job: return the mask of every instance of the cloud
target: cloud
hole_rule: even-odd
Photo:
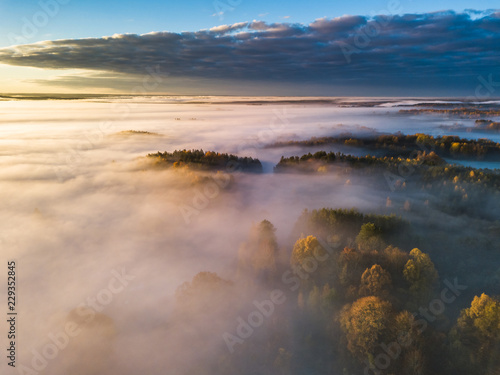
[[[70,87],[76,89],[103,89],[121,92],[132,92],[137,87],[141,87],[144,77],[139,75],[135,75],[119,73],[101,72],[91,72],[82,72],[62,75],[48,79],[36,79],[26,80],[26,82],[51,87]]]
[[[216,34],[225,34],[234,31],[242,29],[248,26],[248,22],[240,22],[242,23],[238,23],[231,25],[222,25],[214,27],[212,27],[209,31]]]
[[[147,69],[160,65],[161,71],[172,77],[187,77],[207,80],[245,80],[337,85],[356,85],[403,86],[408,87],[446,85],[471,85],[480,74],[499,74],[500,13],[492,11],[468,11],[461,13],[450,11],[421,14],[362,16],[344,16],[332,19],[320,18],[309,24],[287,23],[267,23],[263,21],[242,22],[230,25],[222,25],[206,30],[179,33],[155,32],[141,35],[119,34],[108,37],[49,41],[0,49],[0,63],[51,69],[83,69],[135,75],[147,74]]]

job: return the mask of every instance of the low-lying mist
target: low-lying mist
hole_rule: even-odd
[[[428,194],[409,187],[406,192],[392,193],[389,184],[374,185],[360,173],[354,179],[343,171],[325,174],[275,174],[272,168],[284,156],[301,155],[314,149],[298,147],[279,149],[265,148],[272,142],[346,133],[363,134],[395,132],[441,134],[443,121],[414,116],[404,117],[391,107],[347,107],[293,104],[281,105],[139,103],[109,99],[72,101],[0,101],[0,184],[3,195],[0,205],[2,265],[13,259],[18,263],[18,367],[26,374],[181,374],[217,373],[207,365],[215,359],[231,356],[222,334],[235,331],[239,316],[247,316],[254,308],[252,302],[271,298],[268,283],[256,281],[249,287],[238,275],[238,258],[242,243],[248,242],[252,227],[267,219],[275,226],[282,267],[286,267],[291,251],[294,225],[304,209],[357,207],[361,212],[395,214],[421,225],[423,217],[413,217],[413,213],[425,207],[429,220],[441,226],[444,236],[459,228],[474,235],[474,227],[467,218],[456,217],[427,206]],[[259,158],[265,168],[263,174],[198,172],[185,169],[150,169],[145,157],[148,153],[196,148]],[[175,291],[202,271],[212,272],[228,282],[207,301],[179,303]],[[260,343],[261,330],[247,339]],[[242,369],[253,359],[241,358]],[[291,334],[290,327],[282,327],[283,335]],[[442,271],[446,275],[453,275],[453,269]],[[2,288],[1,299],[7,300]]]

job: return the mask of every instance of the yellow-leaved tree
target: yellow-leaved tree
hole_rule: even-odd
[[[359,290],[359,294],[362,296],[370,296],[368,295],[381,296],[386,295],[388,290],[391,286],[391,278],[390,274],[386,271],[379,265],[375,263],[371,268],[367,268],[362,275],[361,280],[361,284]]]
[[[346,335],[349,351],[354,355],[362,360],[372,361],[376,350],[382,342],[390,342],[390,329],[392,310],[392,305],[378,297],[373,296],[360,298],[351,305],[347,305],[342,311],[340,320],[342,329]]]
[[[410,285],[410,291],[415,299],[414,303],[421,304],[428,300],[430,297],[435,283],[438,279],[438,274],[433,263],[428,254],[426,254],[417,248],[414,248],[410,253],[410,257],[405,266],[403,271],[403,275]]]
[[[500,301],[483,293],[481,296],[475,296],[470,307],[462,310],[456,325],[450,334],[451,350],[451,357],[454,358],[453,362],[458,365],[456,370],[478,374],[497,374],[500,367]]]

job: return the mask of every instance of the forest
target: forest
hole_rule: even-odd
[[[286,240],[279,242],[274,224],[265,219],[253,225],[237,250],[237,260],[222,277],[208,268],[177,288],[171,332],[184,335],[184,343],[201,353],[195,363],[183,363],[192,374],[394,374],[429,375],[434,374],[497,375],[500,364],[499,350],[500,346],[500,243],[499,206],[500,176],[496,171],[449,164],[439,155],[497,155],[499,144],[488,141],[469,141],[454,137],[434,137],[423,134],[405,136],[399,135],[370,138],[313,138],[305,145],[340,142],[387,150],[387,156],[354,156],[336,152],[319,151],[298,156],[282,157],[273,173],[328,176],[344,179],[347,186],[362,181],[376,191],[389,184],[392,192],[385,205],[375,212],[363,212],[356,208],[322,208],[304,209],[291,228],[279,228],[289,233]],[[204,164],[213,170],[221,171],[223,164],[231,160],[252,166],[249,171],[257,171],[258,160],[213,152],[183,151],[147,155],[157,162],[171,166]],[[455,232],[452,225],[441,221],[436,213],[452,215],[462,220],[474,236]],[[432,145],[432,151],[417,150],[419,144]],[[298,143],[273,144],[279,148]],[[403,151],[405,156],[390,156]]]
[[[412,236],[411,224],[394,215],[364,214],[355,209],[325,209],[304,211],[291,232],[289,244],[278,244],[273,224],[266,220],[254,225],[239,250],[233,279],[226,280],[211,272],[202,272],[178,288],[175,320],[179,327],[191,327],[188,334],[194,345],[201,348],[205,336],[216,334],[226,319],[235,321],[232,331],[219,332],[228,350],[199,363],[188,373],[256,374],[495,374],[500,365],[498,350],[500,343],[500,299],[482,292],[470,297],[469,287],[460,278],[442,279],[440,270],[424,247],[413,247],[420,241]],[[241,298],[242,293],[254,304],[250,314],[247,300]],[[200,323],[207,319],[212,322],[209,328]],[[267,295],[262,293],[262,288],[272,291]]]
[[[430,115],[404,115],[398,111],[425,100],[332,98],[332,103],[312,102],[315,98],[269,98],[233,97],[84,98],[79,103],[69,100],[46,100],[50,95],[39,100],[2,101],[4,150],[2,174],[2,221],[5,227],[0,236],[4,257],[19,262],[20,319],[16,371],[23,374],[158,375],[500,375],[500,194],[498,134],[484,132],[456,133],[443,127],[454,126],[473,128],[476,120],[499,122],[499,118],[488,115],[467,119]],[[453,103],[445,106],[437,99],[435,109],[462,107]],[[131,113],[113,113],[116,108],[129,108]],[[478,104],[477,111],[499,107]]]
[[[376,137],[356,137],[351,134],[343,135],[335,137],[314,137],[308,140],[302,141],[277,142],[266,147],[277,148],[292,146],[324,146],[332,144],[337,144],[360,148],[369,151],[379,150],[385,152],[385,156],[394,156],[409,157],[423,151],[432,152],[441,157],[460,159],[487,160],[494,160],[500,158],[500,144],[496,142],[486,139],[473,140],[461,138],[457,136],[434,136],[421,133],[420,134],[408,135],[399,134],[393,135],[380,135]],[[481,124],[481,129],[486,128],[494,128],[494,124],[488,120],[477,120],[475,124]]]
[[[496,132],[500,131],[500,122],[493,121],[491,120],[486,120],[482,119],[480,120],[476,120],[475,123],[475,127],[481,130]]]
[[[416,109],[400,110],[399,112],[402,114],[421,114],[425,113],[430,114],[438,114],[454,116],[458,116],[464,118],[474,118],[488,116],[500,116],[500,110],[486,106],[478,106],[474,105],[469,107],[461,107],[449,109],[445,109],[427,108]]]
[[[153,154],[148,154],[147,157],[152,160],[154,165],[158,167],[167,167],[180,168],[185,167],[193,169],[218,170],[225,170],[229,172],[239,171],[254,172],[258,173],[262,171],[262,167],[261,163],[258,159],[254,159],[250,157],[239,157],[233,154],[221,153],[210,151],[205,152],[202,150],[187,150],[176,150],[172,153],[166,152],[160,152]]]

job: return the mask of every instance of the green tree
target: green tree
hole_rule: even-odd
[[[337,300],[338,297],[335,288],[329,286],[327,282],[323,287],[321,294],[321,308],[325,316],[330,316],[333,310],[334,305]]]
[[[450,333],[452,345],[451,351],[451,355],[457,357],[457,362],[461,368],[472,370],[478,374],[495,374],[494,369],[500,369],[500,359],[498,355],[500,347],[500,301],[490,297],[484,293],[480,296],[475,296],[470,307],[463,310],[458,318],[456,327]]]
[[[340,270],[339,277],[340,284],[347,290],[351,287],[356,288],[357,291],[358,284],[364,268],[361,264],[362,260],[362,254],[358,251],[354,249],[346,247],[341,253],[339,259],[339,266]]]
[[[366,252],[373,250],[381,250],[386,247],[382,238],[382,233],[379,227],[377,227],[373,222],[369,222],[362,225],[359,233],[356,238],[356,242],[358,246],[359,250]]]
[[[405,266],[403,271],[403,275],[410,285],[410,290],[417,299],[416,303],[424,301],[429,297],[433,287],[438,278],[438,274],[433,263],[428,254],[421,252],[417,247],[410,251],[410,257]]]
[[[498,336],[500,332],[500,303],[498,300],[494,299],[483,293],[480,297],[475,296],[471,304],[471,307],[463,310],[458,320],[458,326],[462,328],[473,326],[475,329],[475,334],[482,339],[481,341],[495,340]]]

